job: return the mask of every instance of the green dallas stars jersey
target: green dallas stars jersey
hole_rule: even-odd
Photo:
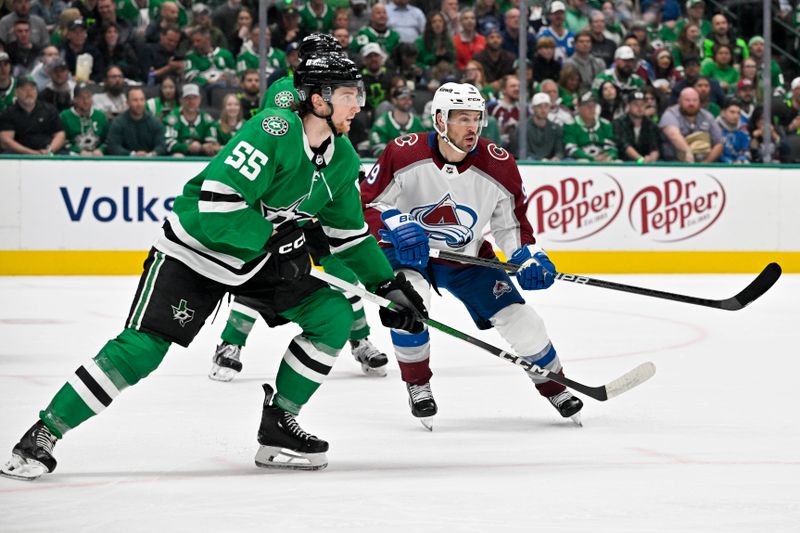
[[[260,110],[272,107],[286,109],[291,107],[298,99],[298,95],[294,87],[294,81],[292,76],[285,76],[272,83],[268,88],[261,103]]]
[[[430,129],[420,118],[412,113],[409,122],[403,127],[394,119],[393,112],[389,111],[375,120],[369,134],[370,150],[373,157],[379,157],[389,142],[396,138],[409,133],[424,132]]]
[[[605,81],[609,81],[615,85],[619,93],[625,98],[631,93],[644,88],[645,84],[643,79],[635,73],[631,74],[628,80],[624,82],[618,78],[615,67],[613,66],[598,74],[594,79],[592,85],[592,92],[596,98],[600,98],[599,90],[601,86]]]
[[[155,245],[157,249],[175,258],[206,277],[226,284],[239,285],[253,276],[268,259],[264,246],[277,225],[293,218],[302,224],[314,217],[320,221],[329,239],[332,253],[354,271],[368,289],[373,290],[378,283],[393,277],[392,269],[364,221],[359,190],[356,184],[360,161],[350,141],[344,136],[334,137],[321,156],[315,156],[310,147],[299,117],[291,111],[269,108],[248,121],[239,132],[211,161],[201,172],[186,184],[181,195],[175,199],[162,236]],[[312,158],[319,160],[320,169],[312,162]]]
[[[573,159],[594,161],[599,154],[604,153],[613,159],[618,159],[618,152],[614,138],[613,128],[610,122],[600,117],[597,118],[594,126],[590,128],[586,126],[580,117],[576,116],[575,123],[564,125],[563,130],[564,143],[567,156]]]
[[[299,10],[300,22],[300,26],[305,33],[312,33],[316,32],[329,33],[332,28],[334,19],[334,9],[325,4],[323,14],[318,17],[315,12],[311,9],[309,1],[304,7]]]
[[[97,109],[92,109],[88,118],[78,114],[73,107],[62,111],[60,115],[64,128],[67,143],[66,147],[71,154],[78,154],[84,150],[89,151],[98,150],[105,151],[105,142],[109,127],[109,123],[105,113]]]
[[[236,68],[237,76],[241,77],[244,72],[249,69],[258,71],[259,67],[259,59],[258,52],[253,49],[253,42],[247,41],[242,47],[241,51],[237,57],[236,64]],[[284,52],[271,46],[266,57],[266,62],[265,69],[266,77],[268,77],[276,70],[286,68],[286,57]]]
[[[230,51],[220,47],[216,47],[208,55],[200,55],[193,49],[186,55],[185,74],[187,82],[192,82],[202,86],[215,82],[224,74],[234,74],[236,66],[235,61]]]
[[[382,46],[387,55],[391,56],[394,49],[400,42],[400,34],[393,30],[388,28],[385,32],[379,33],[370,26],[366,26],[359,31],[354,37],[350,45],[351,50],[356,53],[360,53],[362,47],[371,42],[377,42]]]
[[[216,140],[221,146],[225,146],[238,132],[241,129],[245,122],[244,120],[240,120],[230,131],[226,132],[221,128],[219,121],[216,121],[213,126],[213,128],[216,133]]]
[[[15,91],[17,84],[16,79],[12,77],[9,86],[4,90],[0,89],[0,112],[2,112],[13,104],[16,98],[15,95]]]
[[[181,153],[189,156],[189,144],[196,139],[199,143],[214,142],[217,140],[217,134],[215,130],[215,122],[212,116],[207,113],[200,112],[194,121],[190,123],[182,114],[180,108],[176,108],[164,118],[166,146],[169,153]]]

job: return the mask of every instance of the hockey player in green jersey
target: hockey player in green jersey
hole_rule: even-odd
[[[266,383],[256,458],[257,466],[315,470],[326,466],[328,443],[302,430],[295,418],[326,377],[347,339],[353,317],[347,298],[310,275],[311,264],[301,225],[316,217],[331,242],[331,250],[354,271],[367,288],[399,304],[396,311],[380,310],[381,321],[388,327],[422,332],[420,317],[428,316],[421,298],[401,273],[396,276],[364,221],[356,180],[360,160],[345,134],[364,101],[363,85],[355,63],[341,56],[308,57],[298,68],[296,79],[301,100],[296,112],[269,108],[249,121],[207,166],[186,184],[146,260],[124,331],[81,367],[39,414],[39,419],[22,437],[0,474],[29,480],[56,469],[53,447],[65,434],[104,409],[125,388],[135,384],[158,367],[172,342],[187,347],[226,292],[252,297],[260,302],[259,312],[269,321],[290,320],[302,328],[285,352],[276,377],[276,391]]]
[[[78,83],[73,90],[73,106],[61,112],[60,117],[64,126],[65,135],[67,140],[66,147],[70,154],[85,156],[99,156],[103,155],[106,137],[108,133],[109,123],[105,113],[92,107],[92,93],[90,87],[84,83]]]
[[[571,158],[581,161],[607,162],[618,160],[618,152],[611,123],[599,116],[597,103],[591,92],[587,91],[581,98],[576,115],[575,123],[564,125],[563,136],[566,155]]]
[[[216,381],[229,382],[242,370],[241,351],[259,315],[257,307],[250,303],[246,297],[237,297],[232,304],[230,314],[213,357],[209,378]],[[369,376],[385,377],[389,358],[369,341],[370,329],[366,317],[361,297],[345,293],[352,306],[354,317],[349,339],[352,356],[361,364],[362,371]],[[357,284],[358,280],[356,274],[328,252],[329,244],[319,223],[304,225],[304,230],[313,259],[318,264],[322,263],[326,271],[350,283]],[[344,53],[340,46],[333,37],[327,34],[316,33],[305,37],[300,46],[301,59],[313,54]],[[281,79],[279,83],[285,80],[291,82],[294,78],[287,77]],[[292,85],[293,102],[297,94]],[[284,106],[269,106],[280,108]]]

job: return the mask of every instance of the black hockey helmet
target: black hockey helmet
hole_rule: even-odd
[[[334,52],[337,53],[343,53],[342,47],[333,35],[325,33],[313,33],[302,39],[299,48],[299,57],[301,60],[315,54],[322,54]]]
[[[359,89],[358,94],[359,105],[363,107],[365,98],[365,92],[362,77],[356,64],[344,54],[322,53],[303,58],[295,70],[294,77],[294,84],[301,102],[309,101],[312,94],[317,91],[327,103],[331,103],[331,98],[336,87],[355,87]]]

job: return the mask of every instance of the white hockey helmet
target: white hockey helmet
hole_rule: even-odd
[[[486,121],[485,102],[483,97],[475,86],[467,83],[460,83],[448,82],[439,87],[433,96],[431,112],[434,128],[444,141],[457,151],[463,153],[447,136],[449,112],[457,110],[480,111],[480,123],[477,133],[478,138]],[[444,128],[440,129],[436,120],[439,113],[441,112]]]

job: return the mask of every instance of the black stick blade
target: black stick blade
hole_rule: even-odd
[[[782,274],[782,270],[779,264],[774,262],[767,265],[764,269],[750,284],[734,297],[720,301],[720,308],[725,310],[734,311],[740,310],[757,299],[769,290],[775,284]]]

